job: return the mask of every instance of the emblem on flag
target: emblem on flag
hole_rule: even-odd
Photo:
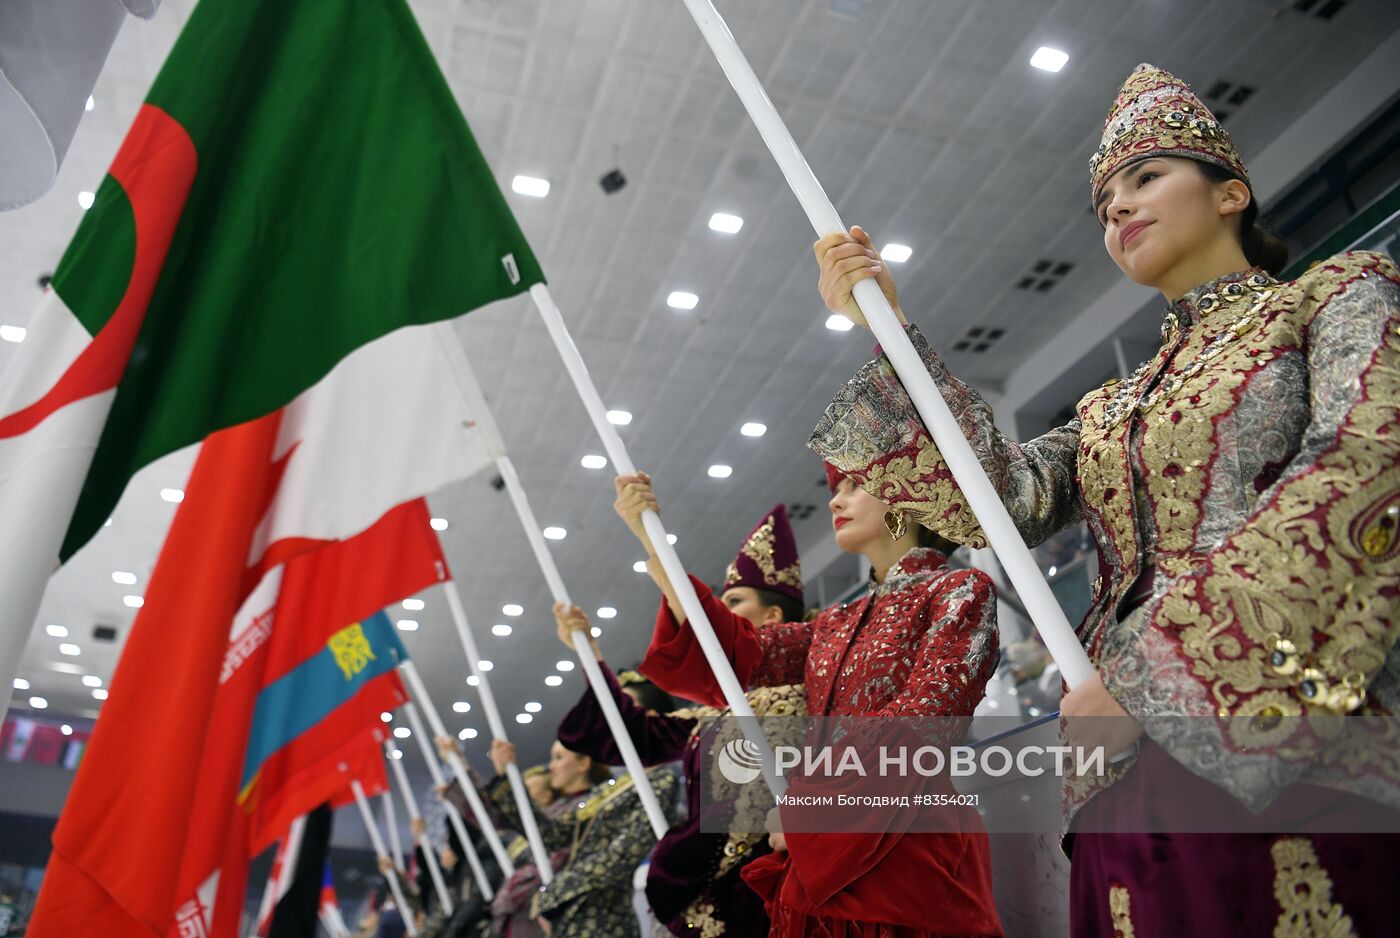
[[[356,622],[332,635],[328,641],[327,646],[344,674],[346,681],[350,680],[367,666],[369,661],[377,660],[370,643],[364,633],[361,623]]]

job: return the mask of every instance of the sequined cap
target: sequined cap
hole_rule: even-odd
[[[1247,172],[1229,135],[1205,104],[1193,93],[1187,84],[1164,70],[1145,63],[1138,66],[1126,79],[1107,117],[1100,146],[1090,158],[1091,203],[1096,202],[1105,183],[1113,174],[1129,164],[1155,156],[1184,157],[1219,166],[1249,183]]]
[[[801,601],[803,597],[803,584],[797,547],[785,506],[780,504],[772,509],[745,540],[735,560],[729,565],[722,591],[738,586],[744,586],[778,593]]]

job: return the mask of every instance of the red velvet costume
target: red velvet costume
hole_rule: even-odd
[[[907,717],[972,714],[998,658],[994,597],[990,581],[977,570],[950,571],[941,553],[916,548],[890,569],[885,580],[860,600],[826,610],[811,622],[774,624],[758,629],[730,612],[705,585],[691,577],[703,607],[740,680],[746,687],[806,683],[808,714]],[[785,834],[789,851],[757,859],[744,870],[744,877],[764,898],[773,921],[772,935],[899,936],[1002,935],[992,895],[988,842],[985,833],[793,833]],[[641,672],[672,693],[722,707],[723,697],[689,625],[677,622],[664,602]]]

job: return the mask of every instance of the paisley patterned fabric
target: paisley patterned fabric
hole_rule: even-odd
[[[1281,717],[1336,713],[1393,714],[1400,705],[1400,659],[1394,652],[1400,615],[1400,276],[1390,258],[1358,251],[1329,258],[1293,282],[1279,283],[1258,269],[1231,275],[1193,289],[1166,312],[1161,350],[1125,381],[1112,381],[1082,397],[1076,419],[1024,445],[1009,441],[993,427],[990,409],[975,392],[952,377],[916,329],[910,335],[1026,541],[1033,545],[1077,519],[1084,518],[1097,542],[1101,570],[1079,635],[1112,695],[1174,759],[1257,811],[1295,781],[1314,781],[1400,806],[1400,745],[1372,746],[1366,754],[1330,754],[1309,723]],[[808,445],[877,496],[955,541],[981,545],[982,533],[886,358],[862,368],[829,405]],[[1140,576],[1150,577],[1147,603],[1120,615]],[[1103,786],[1068,791],[1067,819]],[[1157,717],[1214,716],[1215,720],[1153,720]]]
[[[554,816],[533,808],[546,850],[571,849],[568,865],[555,871],[553,880],[536,893],[530,907],[531,918],[544,917],[550,921],[554,938],[631,938],[641,933],[631,904],[633,872],[649,853],[656,840],[630,778],[602,783]],[[516,830],[521,828],[520,816],[507,779],[500,775],[485,788],[491,802]],[[664,813],[670,814],[677,796],[675,775],[659,767],[646,773]]]

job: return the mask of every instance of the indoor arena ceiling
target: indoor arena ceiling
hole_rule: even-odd
[[[700,576],[716,580],[750,526],[775,502],[817,507],[797,528],[804,549],[829,539],[820,467],[802,444],[834,389],[870,354],[867,334],[831,332],[816,290],[810,228],[679,0],[412,0],[424,33],[503,188],[519,173],[550,180],[545,199],[506,193],[608,405],[635,415],[621,431],[637,464],[652,472],[682,559]],[[1279,0],[724,0],[719,6],[844,218],[913,251],[896,269],[905,310],[934,337],[955,372],[994,393],[1003,376],[1118,280],[1087,206],[1087,160],[1116,87],[1137,62],[1152,60],[1206,92],[1219,82],[1252,90],[1242,104],[1216,102],[1247,161],[1400,26],[1400,4],[1352,0],[1326,20]],[[567,529],[551,546],[575,599],[586,608],[615,607],[600,640],[612,664],[632,666],[643,652],[658,598],[647,578],[632,569],[642,554],[612,512],[611,470],[583,469],[580,458],[603,451],[532,307],[522,298],[469,314],[457,329],[485,387],[541,523]],[[547,592],[508,501],[485,473],[432,496],[432,512],[450,522],[443,536],[507,721],[528,759],[542,756],[555,724],[583,687],[576,668],[556,687],[544,681],[569,654],[554,638]],[[53,579],[20,672],[33,686],[14,700],[45,696],[53,714],[92,715],[97,705],[80,675],[109,679],[134,610],[122,598],[143,591],[174,508],[158,492],[181,487],[192,458],[185,453],[149,469],[132,484],[108,528]],[[23,326],[81,214],[77,193],[95,189],[193,2],[165,0],[153,21],[127,20],[53,191],[31,207],[0,214],[0,322]],[[404,639],[453,729],[480,729],[468,753],[483,756],[486,726],[440,593],[431,590]],[[1065,50],[1069,62],[1058,74],[1032,69],[1027,60],[1042,44]],[[706,225],[715,211],[743,217],[738,234],[719,234]],[[677,289],[699,295],[692,311],[668,309],[666,296]],[[969,329],[980,327],[990,347],[950,351]],[[607,195],[598,180],[617,168],[627,185]],[[529,700],[543,705],[528,726],[513,721]],[[97,624],[117,626],[116,643],[93,641]],[[24,347],[0,342],[0,370]],[[768,426],[758,439],[739,434],[749,420]],[[113,583],[113,571],[135,572],[135,586]],[[732,465],[730,478],[710,478],[711,464]],[[442,245],[441,264],[468,246]],[[502,616],[508,602],[525,607],[521,617]],[[491,634],[498,622],[514,626],[509,638]]]

